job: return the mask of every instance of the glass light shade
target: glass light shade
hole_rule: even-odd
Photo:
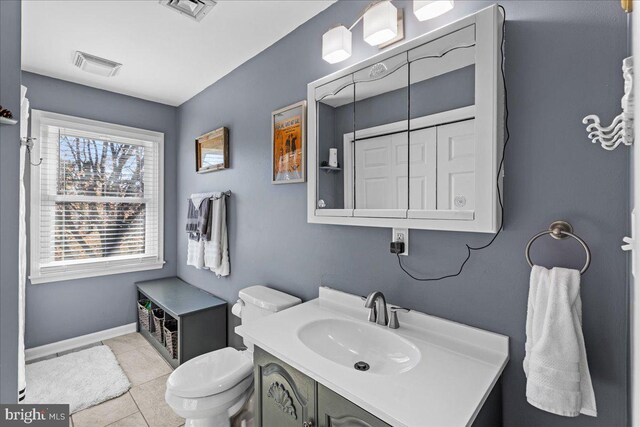
[[[345,26],[338,26],[327,31],[322,38],[322,56],[324,60],[331,64],[333,64],[345,60],[351,56],[352,48],[352,33]]]
[[[363,25],[364,29],[363,36],[364,40],[369,44],[373,46],[377,46],[386,42],[396,37],[398,32],[397,17],[397,8],[389,1],[383,1],[376,4],[366,11],[363,18]]]
[[[422,21],[434,18],[447,12],[454,8],[454,0],[414,0],[413,5],[414,13],[419,20]]]

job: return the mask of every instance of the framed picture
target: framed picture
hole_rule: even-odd
[[[225,169],[229,167],[228,128],[222,127],[198,137],[195,141],[196,155],[196,173],[204,173]]]
[[[272,184],[301,183],[305,182],[306,176],[306,109],[307,105],[306,101],[301,101],[273,112],[271,124],[272,130]]]

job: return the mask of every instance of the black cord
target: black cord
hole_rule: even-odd
[[[510,134],[508,126],[508,119],[509,115],[508,104],[507,88],[505,75],[504,58],[505,30],[506,20],[506,13],[505,8],[501,5],[497,5],[503,12],[502,37],[500,49],[501,55],[501,71],[503,84],[505,113],[504,117],[505,129],[505,138],[503,146],[501,160],[500,160],[496,182],[498,197],[501,213],[500,227],[487,244],[476,247],[465,244],[467,251],[467,255],[457,272],[439,277],[431,278],[420,278],[415,276],[405,269],[403,265],[399,254],[396,254],[398,259],[398,263],[400,267],[408,276],[417,281],[437,281],[458,276],[461,274],[466,264],[469,260],[473,251],[478,251],[489,247],[497,238],[503,229],[504,219],[504,208],[500,186],[500,175],[503,169],[506,148],[510,138]]]

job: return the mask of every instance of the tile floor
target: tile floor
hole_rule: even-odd
[[[70,423],[70,427],[104,427],[108,426],[129,427],[177,427],[184,424],[184,419],[177,416],[165,402],[164,398],[166,379],[173,369],[139,333],[132,333],[123,336],[103,341],[102,344],[108,345],[114,353],[132,385],[130,390],[122,396],[115,398],[73,414]]]

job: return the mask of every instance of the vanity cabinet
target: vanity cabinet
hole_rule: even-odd
[[[255,420],[255,427],[391,427],[391,426],[347,399],[292,367],[259,347],[254,348]],[[472,423],[472,427],[494,427],[502,424],[501,385],[497,384],[488,396]],[[429,425],[428,414],[425,414],[425,425]]]
[[[316,400],[316,382],[310,378],[256,346],[254,352],[254,374],[256,409],[255,418],[257,427],[306,427],[315,426]]]
[[[317,388],[318,412],[317,425],[320,427],[392,427],[382,421],[348,400],[324,386],[318,383]]]
[[[361,408],[258,347],[254,347],[254,371],[256,410],[255,417],[257,427],[389,427],[390,426]]]

